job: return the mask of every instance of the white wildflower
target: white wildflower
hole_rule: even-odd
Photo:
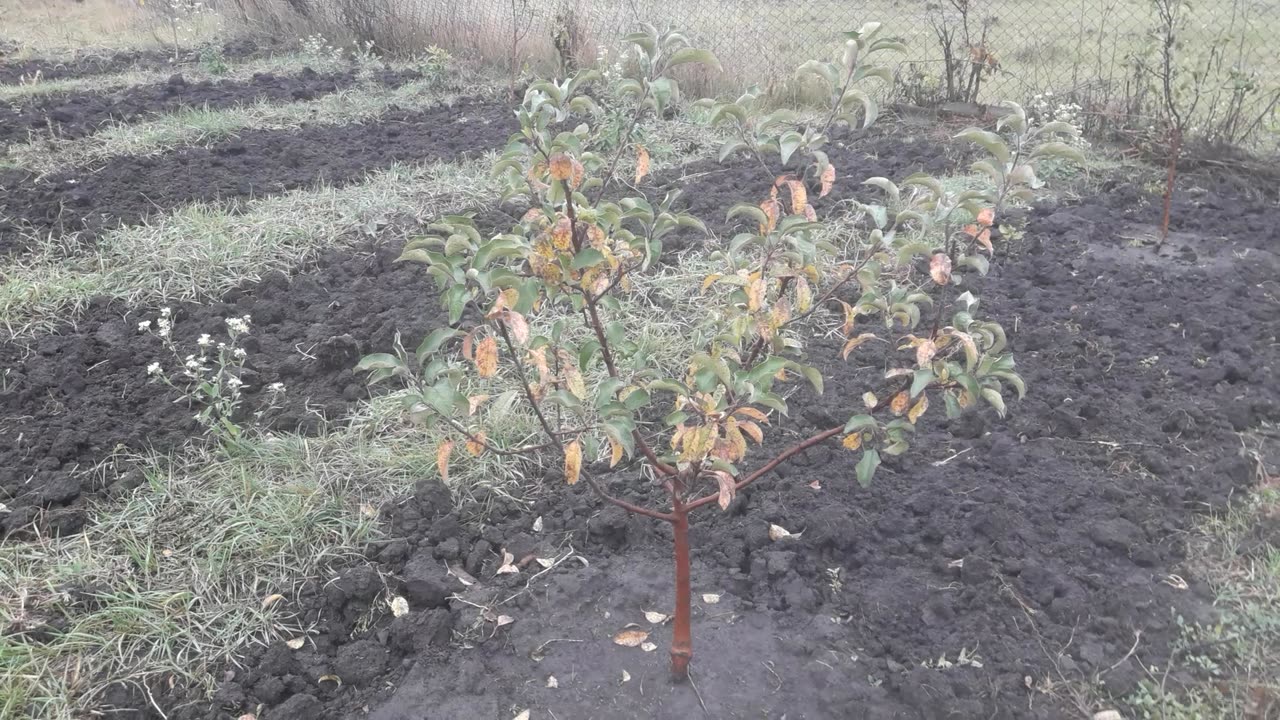
[[[155,376],[153,375],[158,375],[163,371],[159,362],[153,362],[147,366],[146,370],[148,375]]]
[[[243,381],[237,377],[234,376],[227,379],[227,386],[234,390],[239,388],[243,386]]]
[[[167,318],[171,316],[171,308],[167,307],[162,307],[160,311],[161,312],[161,316]]]
[[[247,351],[243,348],[235,348],[233,351],[233,355],[238,359],[244,359],[247,355]]]
[[[138,323],[138,331],[144,332],[150,330],[152,323],[149,319]]]
[[[202,347],[206,347],[212,344],[212,340],[209,334],[201,334],[197,340],[197,344]]]
[[[284,383],[280,382],[273,382],[267,386],[268,392],[272,394],[283,394],[286,389]]]

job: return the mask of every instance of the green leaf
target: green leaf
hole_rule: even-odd
[[[880,464],[880,457],[879,452],[874,449],[868,449],[863,454],[856,467],[856,473],[859,484],[864,488],[869,487],[876,471]]]
[[[679,65],[691,63],[699,63],[711,69],[718,71],[722,69],[718,60],[712,52],[708,50],[695,48],[683,48],[673,54],[670,58],[667,64],[668,67],[675,67]]]
[[[913,380],[910,389],[910,397],[914,399],[917,396],[928,387],[928,386],[936,377],[935,373],[930,369],[926,368],[921,368],[914,371]]]
[[[824,383],[822,374],[816,368],[793,362],[788,362],[787,367],[803,375],[812,386],[817,394],[822,395],[824,388]]]
[[[999,391],[992,388],[982,388],[981,393],[982,398],[986,400],[997,412],[999,416],[1003,418],[1006,413],[1006,407],[1002,397]]]
[[[600,250],[592,247],[581,249],[573,258],[572,265],[572,270],[580,270],[591,267],[603,262],[605,259]]]
[[[358,363],[355,371],[364,372],[382,370],[388,370],[397,373],[407,373],[407,369],[401,359],[394,355],[387,353],[375,353],[363,357]]]
[[[432,259],[430,253],[423,249],[419,248],[406,250],[397,258],[395,262],[416,262],[426,264],[432,264]]]
[[[429,334],[420,344],[415,352],[415,354],[420,364],[426,363],[430,356],[439,351],[443,344],[449,340],[462,334],[462,331],[451,328],[440,328]]]
[[[791,157],[797,149],[803,145],[805,139],[797,131],[788,131],[780,136],[779,141],[781,160],[782,164],[786,165]]]
[[[596,352],[601,349],[601,345],[597,340],[591,339],[583,343],[579,350],[578,355],[579,367],[582,372],[586,372],[588,367]]]
[[[686,396],[690,394],[689,388],[682,384],[671,380],[655,380],[648,383],[647,388],[651,391],[667,391]]]
[[[740,140],[729,140],[722,145],[719,152],[718,160],[723,163],[728,157],[737,152],[744,150],[748,150],[749,146],[744,142]]]
[[[1011,156],[1010,150],[999,134],[974,127],[965,130],[955,136],[958,139],[977,144],[997,159],[1001,165],[1007,165]]]
[[[768,222],[768,217],[764,211],[758,206],[747,203],[737,203],[728,212],[726,216],[726,222],[731,220],[740,215],[744,215],[753,220],[760,225],[766,225]]]
[[[650,393],[644,389],[638,388],[628,394],[623,400],[623,405],[629,410],[633,411],[648,404],[650,400]]]
[[[872,416],[863,414],[864,415],[856,415],[850,418],[844,427],[843,432],[847,434],[859,431],[863,431],[876,428],[878,424]]]
[[[1043,157],[1053,157],[1070,160],[1082,165],[1085,161],[1085,157],[1080,150],[1065,143],[1061,142],[1049,142],[1039,146],[1029,155],[1033,159],[1037,159]]]

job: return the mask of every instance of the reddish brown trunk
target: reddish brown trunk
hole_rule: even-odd
[[[1160,245],[1164,244],[1168,237],[1171,218],[1171,207],[1177,172],[1177,165],[1182,137],[1180,129],[1174,128],[1171,133],[1167,174],[1166,188],[1165,188],[1161,230]]]
[[[691,627],[691,595],[688,509],[677,493],[673,492],[673,500],[672,525],[674,533],[675,575],[675,601],[671,650],[671,672],[674,681],[682,682],[688,678],[688,669],[692,654]]]

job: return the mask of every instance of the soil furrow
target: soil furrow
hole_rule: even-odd
[[[171,67],[178,68],[198,62],[200,58],[200,50],[189,50],[181,52],[176,62],[171,51],[152,50],[148,51],[122,51],[104,55],[88,55],[68,60],[54,60],[38,58],[0,62],[0,84],[17,84],[23,82],[44,81],[124,72],[132,70],[157,69]],[[224,44],[221,48],[221,56],[225,59],[244,59],[272,54],[272,44],[256,40],[235,40]]]
[[[362,124],[307,126],[294,130],[247,130],[231,140],[152,155],[114,157],[95,168],[77,168],[38,179],[19,171],[0,172],[0,255],[28,250],[30,236],[77,234],[78,243],[91,243],[99,233],[121,226],[133,225],[193,202],[227,202],[261,197],[322,183],[340,186],[360,181],[372,171],[396,164],[457,159],[500,147],[515,127],[509,107],[500,101],[474,97],[420,111],[394,111]]]

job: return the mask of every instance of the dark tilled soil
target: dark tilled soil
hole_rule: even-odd
[[[69,61],[54,61],[37,58],[22,60],[0,61],[0,84],[14,84],[35,79],[48,80],[71,78],[102,74],[110,74],[136,70],[172,67],[178,68],[198,62],[200,58],[200,51],[183,51],[175,62],[172,52],[157,51],[122,51],[104,55],[86,55]],[[222,56],[227,59],[248,58],[268,55],[275,50],[275,44],[263,39],[246,39],[226,42],[221,49]]]
[[[632,622],[647,627],[644,610],[670,611],[669,538],[664,528],[599,506],[585,491],[488,516],[490,525],[478,526],[451,508],[443,490],[428,483],[386,517],[393,542],[371,549],[373,566],[397,579],[389,589],[408,598],[414,612],[361,633],[352,629],[383,589],[371,568],[356,569],[301,596],[302,610],[319,624],[314,644],[294,653],[280,645],[252,653],[248,668],[221,686],[211,717],[265,704],[267,720],[314,718],[506,718],[531,708],[533,717],[674,718],[725,718],[1077,718],[1082,711],[1027,687],[1027,682],[1102,679],[1103,690],[1124,697],[1146,676],[1139,663],[1165,665],[1178,623],[1211,622],[1211,591],[1185,566],[1180,534],[1198,513],[1251,486],[1253,467],[1238,453],[1237,429],[1280,416],[1274,370],[1279,362],[1275,237],[1244,232],[1261,218],[1280,214],[1275,205],[1206,192],[1179,197],[1180,216],[1217,207],[1216,238],[1180,230],[1183,247],[1161,253],[1129,246],[1120,229],[1147,226],[1159,210],[1125,187],[1106,194],[1035,209],[1016,257],[1003,257],[982,290],[985,307],[1006,325],[1032,393],[1002,420],[987,412],[923,423],[919,451],[887,464],[867,491],[853,480],[856,455],[826,446],[806,453],[722,514],[710,510],[695,526],[695,691],[665,679],[666,626],[650,627],[657,653],[615,646],[609,638]],[[825,397],[798,396],[771,449],[842,419],[878,368],[830,363],[838,345],[821,341],[813,349],[832,373]],[[536,565],[516,576],[495,575],[501,550],[553,559],[571,548],[590,564],[571,559],[523,589]],[[514,596],[492,613],[515,621],[498,629],[475,609]],[[481,582],[465,589],[443,569],[458,562]],[[799,539],[769,542],[768,522],[802,533]],[[621,472],[609,480],[618,493],[637,478]],[[351,678],[340,687],[316,679],[330,674]],[[1178,669],[1168,680],[1172,687],[1189,679]],[[451,629],[468,647],[445,642]],[[979,664],[959,664],[961,650]]]
[[[703,716],[731,718],[1067,718],[1080,713],[1026,687],[1028,682],[1101,676],[1110,691],[1123,696],[1144,676],[1138,662],[1164,665],[1178,613],[1191,622],[1209,619],[1209,592],[1184,566],[1179,534],[1202,508],[1219,504],[1251,482],[1251,466],[1237,454],[1236,430],[1280,416],[1277,341],[1275,204],[1215,191],[1182,192],[1175,207],[1175,239],[1160,254],[1127,240],[1149,231],[1160,210],[1132,188],[1119,186],[1072,203],[1037,205],[1013,256],[999,258],[980,293],[984,307],[1007,327],[1030,393],[1003,421],[987,412],[923,422],[916,451],[887,464],[867,491],[853,480],[854,455],[835,448],[815,448],[741,496],[728,513],[706,512],[695,521],[695,691],[665,680],[666,625],[651,628],[658,653],[614,646],[608,639],[630,622],[646,625],[643,610],[670,611],[669,542],[665,528],[600,507],[585,491],[553,491],[526,513],[501,500],[482,526],[430,482],[385,513],[390,541],[370,549],[370,560],[412,604],[409,616],[355,631],[384,586],[371,566],[304,590],[297,608],[318,630],[304,650],[255,649],[219,689],[214,706],[175,707],[169,717],[218,718],[254,710],[265,720],[329,718],[510,718],[527,707],[535,717],[685,718]],[[185,337],[214,328],[226,314],[254,313],[264,383],[279,379],[337,410],[365,392],[348,367],[360,351],[385,347],[397,327],[411,340],[438,322],[426,285],[412,269],[382,269],[388,254],[302,276],[288,296],[271,282],[218,309],[183,308]],[[54,459],[29,492],[70,477],[66,465],[91,462],[108,449],[96,432],[120,424],[120,442],[179,441],[190,429],[158,430],[180,415],[159,410],[171,397],[143,380],[144,366],[160,349],[136,339],[136,315],[98,307],[77,331],[44,340],[50,346],[25,362],[5,410],[32,423],[30,437],[68,437],[72,451],[59,455],[41,439],[7,451],[25,468]],[[793,418],[778,423],[771,449],[843,419],[880,366],[873,362],[832,363],[838,346],[819,340],[811,351],[830,372],[826,396],[793,398]],[[686,195],[713,221],[756,180],[746,167],[704,176]],[[937,151],[880,141],[846,176],[903,176]],[[572,547],[576,555],[524,588],[536,565],[516,576],[495,574],[502,547],[518,556],[558,557]],[[320,343],[345,362],[326,369],[290,349]],[[628,472],[607,479],[617,493],[653,498]],[[515,619],[500,629],[480,618],[476,607],[514,596],[493,612]],[[481,582],[468,590],[444,573],[444,562],[460,564]],[[771,521],[803,535],[777,544],[767,540]],[[64,499],[38,502],[67,517],[76,513],[71,493]],[[105,699],[135,709],[148,703],[121,692]],[[100,395],[92,372],[107,372],[115,383]],[[1210,236],[1197,224],[1207,213],[1218,217]],[[312,300],[319,294],[338,301],[333,312]],[[1191,583],[1187,591],[1173,588],[1175,572]],[[962,649],[981,664],[957,665]]]
[[[43,137],[74,139],[93,134],[109,124],[143,119],[151,115],[171,113],[183,108],[221,109],[263,101],[279,103],[312,100],[354,83],[357,73],[351,72],[321,74],[305,67],[299,74],[284,76],[267,73],[256,74],[248,81],[227,80],[187,82],[179,72],[163,83],[127,87],[103,93],[86,93],[41,97],[37,102],[0,106],[0,147]],[[377,79],[393,87],[420,76],[413,71],[403,73],[387,71]]]
[[[419,111],[395,110],[364,124],[308,126],[293,131],[247,130],[235,138],[206,146],[188,147],[156,155],[112,157],[99,168],[78,168],[38,179],[14,171],[0,172],[0,254],[20,252],[28,246],[27,236],[78,232],[81,243],[90,243],[99,232],[135,223],[192,202],[233,201],[276,194],[321,183],[344,185],[361,180],[371,172],[397,163],[456,159],[501,146],[516,126],[508,105],[486,98],[472,98]]]

